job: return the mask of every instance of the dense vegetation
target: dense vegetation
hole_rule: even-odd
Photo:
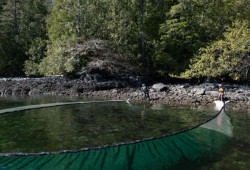
[[[235,80],[249,80],[250,56],[250,5],[247,0],[120,0],[0,0],[0,76],[35,75],[81,74],[93,65],[97,67],[105,63],[109,70],[105,71],[119,74],[115,67],[122,67],[121,71],[132,74],[160,75],[187,78],[202,78],[206,77],[223,78],[228,77]]]

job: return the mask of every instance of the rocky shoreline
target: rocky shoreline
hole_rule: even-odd
[[[111,99],[128,99],[140,101],[144,99],[144,95],[140,88],[141,80],[137,78],[131,78],[115,80],[106,80],[97,76],[88,77],[88,76],[76,79],[69,79],[60,76],[56,77],[30,78],[0,78],[0,96],[15,95],[65,95]],[[218,99],[218,84],[214,83],[205,83],[197,85],[192,85],[188,83],[178,84],[155,82],[149,86],[151,100],[146,102],[157,103],[155,102],[171,105],[180,105],[209,106],[213,105],[213,101]],[[250,111],[250,87],[246,85],[223,84],[226,90],[226,94],[225,96],[230,102],[227,107],[228,109]]]

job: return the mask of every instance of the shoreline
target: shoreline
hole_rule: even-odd
[[[136,101],[145,101],[143,92],[140,89],[140,82],[131,83],[131,81],[123,80],[87,81],[84,79],[68,79],[61,77],[46,77],[42,78],[0,78],[0,96],[19,95],[26,95],[30,96],[39,95],[54,95],[77,96],[92,98],[117,99],[125,100],[129,98]],[[193,85],[186,83],[180,84],[162,83],[153,83],[149,88],[150,92],[149,93],[151,100],[146,102],[180,106],[202,106],[209,107],[213,105],[213,101],[218,100],[218,84],[212,83],[205,83],[198,85]],[[225,92],[225,97],[230,101],[227,105],[227,109],[249,111],[250,109],[250,87],[243,85],[224,84]]]

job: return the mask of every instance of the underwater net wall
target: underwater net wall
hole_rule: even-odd
[[[135,169],[133,170],[149,169],[190,169],[202,163],[213,159],[219,155],[220,151],[223,147],[230,139],[232,135],[232,126],[229,118],[224,111],[224,107],[218,113],[210,119],[192,128],[183,131],[165,135],[157,138],[151,138],[129,143],[125,143],[109,146],[102,146],[95,148],[85,148],[78,150],[69,150],[54,152],[32,153],[0,153],[0,170],[15,170],[19,169],[24,170],[32,170],[36,169],[41,170],[71,170],[85,169],[96,170],[104,169],[102,170]],[[28,109],[42,108],[38,105],[34,105],[32,106],[27,106],[10,109],[4,109],[0,111],[0,114]],[[43,107],[49,107],[67,104],[71,104],[90,103],[88,102],[72,102],[70,103],[60,103],[43,105]]]

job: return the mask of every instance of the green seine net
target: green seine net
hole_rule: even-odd
[[[129,143],[120,144],[109,146],[103,146],[96,148],[85,148],[80,150],[37,153],[0,153],[0,169],[3,170],[55,170],[76,170],[80,169],[99,170],[143,170],[182,169],[193,169],[199,167],[199,165],[215,158],[219,155],[220,151],[223,147],[230,139],[232,135],[232,126],[229,118],[224,111],[224,107],[214,117],[206,121],[197,126],[187,130],[164,136],[157,138],[146,139]],[[8,112],[29,109],[38,108],[38,105],[35,105],[27,107],[20,107],[17,109],[5,109],[0,111],[0,114]],[[45,107],[54,106],[51,104]],[[68,103],[60,103],[62,105]]]

